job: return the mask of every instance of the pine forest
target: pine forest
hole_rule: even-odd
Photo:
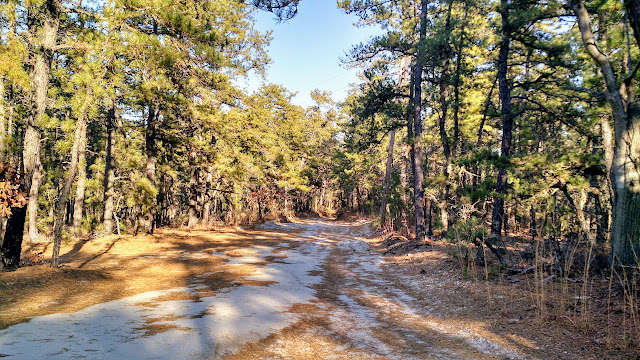
[[[640,79],[640,0],[326,0],[357,28],[374,33],[365,41],[352,44],[337,61],[360,75],[343,100],[320,86],[310,91],[311,106],[296,105],[293,90],[266,81],[254,92],[241,85],[249,76],[264,77],[273,62],[269,50],[274,34],[258,28],[256,16],[268,14],[276,24],[294,21],[313,0],[116,0],[112,1],[4,0],[0,2],[0,357],[19,358],[302,359],[460,359],[637,358],[640,350],[640,100],[635,81]],[[86,325],[73,331],[59,322],[35,324],[43,315],[63,313],[71,315],[110,304],[137,316],[128,335],[87,335],[100,320],[65,319]],[[151,293],[145,301],[156,303],[148,309],[130,299]],[[63,349],[27,345],[46,338]],[[89,347],[91,336],[103,338],[99,351]],[[67,331],[87,339],[73,346]],[[225,314],[221,299],[238,308]],[[40,327],[36,336],[19,327]],[[179,304],[185,313],[169,312]]]

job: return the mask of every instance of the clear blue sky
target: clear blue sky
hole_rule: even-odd
[[[354,45],[367,40],[375,32],[371,28],[357,28],[353,24],[358,20],[356,16],[346,14],[336,6],[336,0],[301,0],[298,13],[292,20],[278,23],[272,14],[261,11],[256,14],[257,26],[260,31],[272,30],[273,39],[268,51],[273,63],[267,69],[267,82],[282,85],[290,91],[299,93],[293,100],[296,105],[309,106],[313,104],[308,93],[315,88],[332,92],[333,100],[342,101],[346,97],[350,83],[360,82],[357,78],[358,69],[348,69],[340,65],[340,58]],[[248,87],[251,92],[258,89],[262,80],[254,74],[248,79]]]

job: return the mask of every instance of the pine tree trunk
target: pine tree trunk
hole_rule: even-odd
[[[439,132],[446,164],[443,169],[444,175],[444,182],[445,186],[439,206],[442,225],[442,235],[444,236],[448,231],[449,216],[448,211],[448,200],[450,188],[450,175],[451,151],[446,128],[446,124],[448,108],[447,100],[448,92],[447,88],[449,60],[448,51],[445,51],[446,60],[445,59],[439,84],[441,115],[438,122],[439,128]]]
[[[326,186],[327,188],[326,181],[326,177],[324,173],[322,177],[322,182],[320,195],[319,200],[319,207],[318,211],[324,213],[325,207],[325,200]],[[360,194],[358,191],[358,196],[359,198]]]
[[[7,121],[5,101],[5,93],[6,91],[4,78],[0,77],[0,161],[4,161],[6,157],[6,140],[9,134],[7,127]]]
[[[578,25],[584,45],[588,53],[600,68],[606,88],[605,96],[611,108],[614,121],[614,145],[611,173],[611,180],[614,196],[613,214],[610,261],[614,266],[636,266],[640,261],[640,222],[636,219],[640,217],[640,152],[640,112],[639,105],[634,100],[634,90],[632,77],[626,79],[625,84],[628,90],[627,109],[623,103],[616,77],[607,55],[601,52],[591,28],[589,14],[581,0],[570,0],[568,4],[572,9],[577,18]],[[640,38],[639,10],[634,1],[626,1],[627,10],[636,38]]]
[[[537,228],[536,215],[533,203],[530,208],[530,233],[533,241],[534,240],[535,240],[537,236]]]
[[[390,131],[390,133],[386,167],[383,188],[383,195],[382,197],[380,214],[381,218],[381,225],[385,226],[387,212],[386,209],[390,183],[391,174],[393,163],[393,156],[395,141],[396,129]],[[401,72],[398,79],[398,87],[402,87],[402,86],[406,79],[409,69],[408,69],[410,58],[406,56],[401,59],[400,70]]]
[[[81,135],[82,137],[78,152],[78,173],[76,187],[76,193],[74,201],[73,222],[73,226],[76,230],[79,230],[82,224],[86,184],[87,176],[86,163],[87,137],[86,126]]]
[[[34,126],[27,124],[27,128],[24,137],[23,152],[25,179],[25,183],[29,191],[28,214],[28,237],[31,242],[37,241],[38,236],[37,225],[38,199],[41,176],[41,161],[40,157],[41,147],[40,143],[41,141],[40,131]]]
[[[584,210],[586,206],[589,199],[589,195],[585,189],[580,189],[580,193],[578,195],[578,200],[576,203],[576,216],[580,225],[580,231],[583,235],[586,240],[590,243],[595,244],[595,234],[592,233],[591,228],[591,222]]]
[[[387,158],[384,181],[383,186],[383,192],[381,201],[380,216],[380,225],[384,227],[386,225],[387,203],[387,199],[389,191],[390,181],[393,162],[393,149],[394,149],[396,130],[391,130],[389,137],[389,143],[388,147]]]
[[[12,216],[7,221],[5,234],[0,245],[0,271],[9,268],[14,268],[19,266],[22,246],[22,241],[24,233],[24,226],[26,218],[27,208],[28,207],[24,206],[21,208],[11,208]]]
[[[640,215],[640,103],[631,103],[629,111],[629,125],[619,137],[616,133],[616,144],[612,175],[612,181],[614,189],[614,200],[610,261],[616,265],[625,266],[636,266],[640,264]]]
[[[596,176],[592,176],[590,180],[590,185],[592,189],[590,193],[590,197],[592,197],[594,202],[594,207],[596,226],[596,243],[602,244],[606,242],[607,238],[606,234],[608,229],[607,225],[607,216],[603,208],[602,203],[602,192],[600,184]]]
[[[482,136],[484,132],[484,125],[488,116],[489,112],[489,108],[491,104],[491,100],[492,94],[495,88],[496,83],[498,79],[496,77],[493,82],[489,92],[486,99],[484,107],[483,115],[477,134],[476,148],[480,149],[482,144]],[[473,168],[473,172],[476,176],[473,177],[472,182],[472,191],[476,191],[479,177],[478,174],[478,163],[477,161]]]
[[[62,234],[65,221],[65,208],[67,204],[67,199],[70,193],[78,166],[79,160],[78,162],[79,155],[87,125],[86,113],[81,113],[77,120],[74,138],[71,155],[71,160],[65,181],[61,192],[56,202],[55,213],[54,236],[52,258],[51,267],[58,267],[59,263],[59,256],[62,238]]]
[[[450,74],[451,46],[449,42],[451,31],[451,16],[453,1],[450,1],[445,25],[446,43],[442,45],[441,55],[443,62],[439,84],[441,115],[439,121],[439,131],[446,163],[444,168],[445,186],[441,202],[439,205],[442,225],[442,236],[446,235],[448,231],[449,221],[450,216],[448,212],[449,208],[450,183],[451,169],[451,147],[446,127],[448,108],[448,85]]]
[[[409,190],[408,182],[409,184],[409,178],[407,170],[407,164],[410,159],[410,155],[405,152],[405,153],[400,164],[400,174],[401,188],[402,212],[400,218],[401,218],[402,226],[407,226],[408,221],[407,218],[407,211],[405,211],[409,208],[408,199],[407,195]]]
[[[50,72],[54,56],[54,48],[57,43],[59,24],[59,20],[62,5],[60,0],[47,0],[44,4],[43,11],[37,16],[42,17],[42,29],[39,35],[39,44],[33,44],[36,49],[33,61],[33,67],[30,72],[30,78],[32,89],[31,98],[32,102],[27,121],[24,138],[23,157],[26,188],[29,192],[29,202],[28,206],[29,220],[29,237],[31,241],[36,241],[38,236],[37,225],[38,202],[39,188],[41,180],[41,135],[38,126],[40,119],[44,117],[47,106],[47,94],[49,82]],[[38,33],[38,29],[30,28],[29,32],[33,34]]]
[[[408,148],[408,158],[411,170],[410,175],[406,177],[409,179],[412,187],[413,185],[415,174],[415,165],[414,128],[413,126],[415,114],[414,110],[415,92],[415,63],[414,66],[411,70],[411,80],[410,87],[409,108],[407,118],[407,141],[409,145]],[[415,217],[406,216],[410,218],[408,221],[407,226],[408,227],[411,220],[415,223]],[[412,214],[409,212],[410,206],[407,206],[406,209],[409,214],[408,215]],[[406,188],[407,193],[410,187],[408,185]],[[414,224],[414,231],[416,226]],[[405,203],[408,205],[408,201]]]
[[[433,236],[433,201],[429,198],[426,202],[426,232],[428,236]]]
[[[503,41],[500,47],[498,61],[497,65],[498,69],[498,76],[499,92],[501,101],[502,125],[501,158],[505,160],[505,163],[498,164],[498,172],[496,186],[496,190],[497,196],[494,197],[494,205],[492,214],[491,231],[492,236],[499,237],[503,226],[504,218],[504,195],[506,194],[507,182],[507,162],[511,153],[512,140],[513,118],[511,107],[511,89],[508,80],[508,60],[510,48],[510,38],[508,17],[507,0],[501,0],[502,12],[502,23]]]
[[[424,239],[425,233],[425,217],[424,213],[425,207],[423,181],[424,181],[423,158],[423,145],[422,134],[423,130],[422,119],[422,82],[423,64],[422,60],[423,52],[422,48],[419,48],[416,61],[414,80],[414,135],[413,143],[414,153],[414,201],[415,223],[415,232],[416,240],[420,241]],[[423,41],[426,36],[427,12],[428,0],[422,0],[421,5],[420,40]]]
[[[609,194],[610,206],[611,210],[614,206],[613,201],[614,197],[613,194],[613,189],[611,181],[611,177],[613,164],[614,150],[614,139],[613,131],[611,127],[610,120],[608,116],[602,116],[600,120],[602,136],[602,145],[604,152],[604,162],[606,174],[606,188]]]
[[[107,129],[106,145],[105,168],[103,184],[104,203],[103,222],[103,230],[105,234],[109,235],[113,233],[114,225],[115,187],[115,167],[113,154],[115,147],[116,114],[115,103],[113,103],[107,113],[106,125]]]
[[[461,26],[459,39],[457,45],[456,61],[453,84],[454,92],[453,118],[454,126],[454,132],[452,146],[452,153],[457,154],[458,148],[463,154],[467,150],[462,146],[460,136],[460,122],[459,118],[460,104],[460,93],[462,65],[463,49],[463,43],[465,36],[465,28],[467,23],[468,11],[468,3],[465,2],[464,14]]]
[[[206,226],[210,226],[210,215],[212,202],[211,199],[207,199],[204,203],[203,207],[202,216],[202,224]]]
[[[189,154],[189,163],[191,168],[190,172],[189,185],[189,207],[188,228],[195,228],[198,222],[197,210],[198,202],[198,169],[195,163],[197,155],[195,149],[190,145]]]
[[[156,186],[156,171],[157,159],[156,136],[156,127],[157,115],[155,106],[150,103],[148,109],[147,130],[145,140],[145,150],[147,157],[145,172],[145,174],[152,186]],[[151,199],[151,204],[144,217],[144,223],[145,231],[150,234],[153,234],[155,223],[155,213],[156,199],[155,197]]]

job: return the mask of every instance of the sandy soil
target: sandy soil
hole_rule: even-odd
[[[287,223],[267,223],[252,229],[225,229],[192,231],[162,230],[152,237],[111,237],[65,244],[62,268],[53,270],[44,265],[25,266],[13,272],[0,274],[0,350],[0,357],[14,358],[161,359],[540,359],[637,358],[635,353],[604,346],[601,332],[563,326],[561,322],[542,323],[536,314],[532,292],[524,283],[518,286],[460,278],[461,270],[443,245],[434,244],[414,253],[385,254],[386,248],[365,220],[346,222],[313,219]],[[24,250],[27,254],[50,251],[48,244],[36,244]]]

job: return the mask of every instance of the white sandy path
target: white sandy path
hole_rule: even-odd
[[[309,275],[310,270],[318,270],[329,251],[326,240],[318,232],[321,223],[316,226],[306,226],[300,238],[309,240],[294,251],[279,249],[277,256],[286,256],[285,263],[275,263],[259,267],[260,273],[245,278],[253,280],[278,282],[268,286],[242,286],[223,291],[212,297],[201,298],[201,303],[189,300],[169,301],[155,301],[156,307],[143,306],[141,302],[148,302],[168,293],[179,291],[194,292],[194,288],[181,288],[143,293],[136,296],[96,305],[72,314],[55,314],[33,318],[30,322],[16,325],[0,331],[0,354],[10,359],[208,359],[230,353],[243,343],[256,341],[284,328],[296,320],[295,316],[284,311],[293,304],[307,302],[313,298],[312,285],[321,281],[321,277]],[[165,317],[179,319],[155,322],[154,325],[168,325],[178,328],[146,337],[144,331],[145,319],[155,319]],[[255,254],[243,258],[233,257],[229,265],[259,261]],[[260,257],[275,255],[272,248],[261,246],[254,251]]]

